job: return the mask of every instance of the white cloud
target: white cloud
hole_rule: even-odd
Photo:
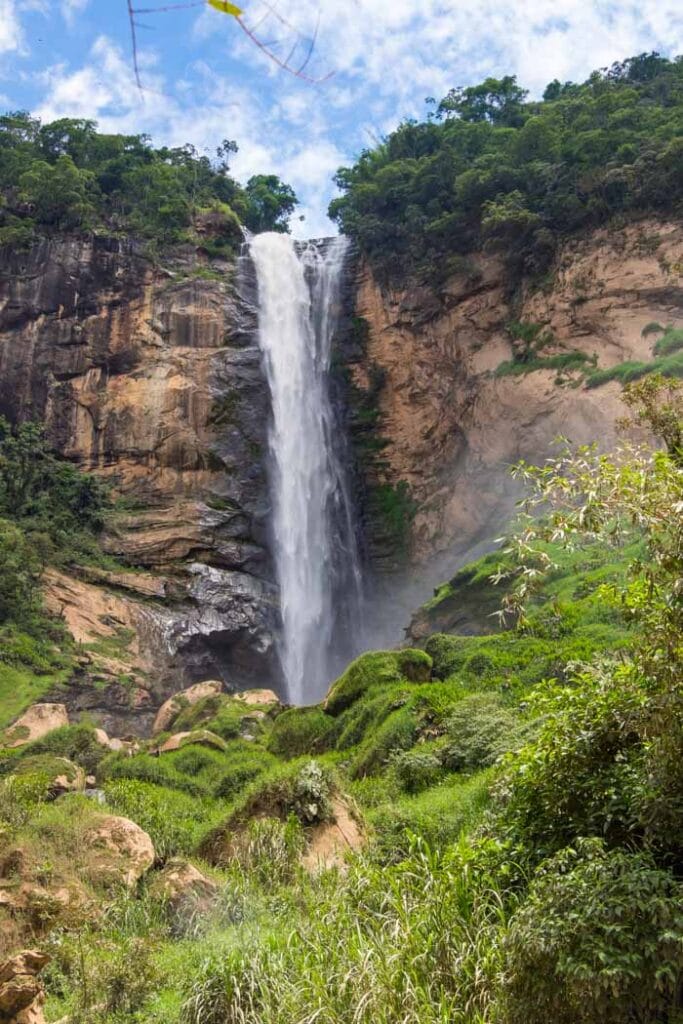
[[[69,26],[73,27],[77,24],[79,15],[82,14],[89,4],[90,0],[62,0],[61,7],[62,15]]]
[[[13,0],[0,0],[0,55],[23,50],[24,40],[18,13],[18,4]]]

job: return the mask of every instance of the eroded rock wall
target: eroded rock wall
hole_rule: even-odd
[[[84,649],[82,681],[68,690],[74,704],[104,716],[111,729],[142,729],[165,695],[198,678],[222,677],[229,687],[275,682],[277,671],[272,638],[277,619],[277,596],[266,539],[267,502],[264,466],[268,398],[257,349],[236,298],[233,264],[203,266],[195,254],[176,254],[164,268],[155,267],[130,243],[111,238],[66,239],[43,241],[26,254],[0,253],[0,411],[12,420],[41,419],[55,448],[79,466],[110,481],[117,503],[103,537],[105,550],[137,571],[81,572],[78,579],[54,573],[47,582],[50,605],[80,627]],[[112,657],[112,635],[119,641]]]
[[[654,336],[641,333],[650,322],[683,325],[683,228],[678,224],[646,221],[619,229],[609,228],[567,244],[545,286],[510,293],[501,258],[479,253],[473,260],[473,272],[452,278],[438,296],[426,288],[395,290],[380,287],[366,265],[359,272],[356,312],[369,326],[364,356],[350,366],[357,386],[367,389],[372,375],[380,375],[378,432],[385,438],[379,477],[394,485],[406,480],[417,507],[411,530],[406,578],[415,584],[409,600],[422,600],[437,582],[448,577],[469,556],[488,546],[511,517],[518,493],[508,467],[521,459],[537,462],[547,457],[558,434],[578,443],[597,441],[607,448],[616,440],[616,421],[625,414],[618,382],[588,390],[582,373],[546,369],[514,376],[495,376],[496,367],[513,358],[514,344],[506,325],[513,321],[541,324],[553,339],[540,354],[545,357],[578,350],[605,368],[629,359],[651,359]],[[399,587],[390,584],[389,593],[398,594]]]

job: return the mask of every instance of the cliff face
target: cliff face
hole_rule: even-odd
[[[42,419],[56,448],[80,467],[106,477],[117,499],[102,538],[110,565],[46,574],[47,604],[62,616],[82,648],[76,675],[55,698],[95,714],[112,733],[146,730],[164,697],[199,679],[220,678],[229,687],[277,684],[278,595],[269,554],[265,462],[268,396],[250,319],[237,297],[232,264],[200,265],[195,254],[170,256],[165,268],[154,267],[130,243],[98,238],[43,241],[26,254],[0,253],[0,412],[12,419]],[[537,461],[546,457],[556,436],[611,445],[622,408],[619,383],[588,390],[583,370],[540,369],[509,376],[495,371],[516,354],[509,323],[535,324],[544,334],[543,358],[578,352],[606,367],[633,358],[651,358],[653,338],[641,332],[649,322],[683,324],[683,228],[652,222],[596,234],[568,244],[545,288],[509,295],[502,261],[488,254],[477,255],[467,273],[452,278],[438,295],[427,289],[382,290],[367,267],[359,266],[355,293],[341,297],[350,330],[339,340],[337,358],[365,400],[360,418],[367,450],[375,452],[364,495],[383,485],[395,496],[406,484],[413,510],[403,558],[395,556],[374,510],[364,518],[371,561],[388,580],[387,616],[370,641],[395,643],[413,608],[466,558],[487,545],[508,522],[517,494],[507,468],[520,458]]]
[[[653,337],[640,333],[652,321],[679,326],[683,321],[683,229],[675,224],[644,222],[617,230],[604,230],[566,245],[552,276],[541,289],[508,295],[502,260],[482,253],[474,258],[471,272],[452,278],[438,297],[426,289],[382,290],[366,266],[360,272],[356,313],[369,325],[364,355],[352,369],[357,386],[367,390],[373,375],[383,381],[377,395],[379,432],[386,438],[379,477],[394,485],[406,480],[416,506],[409,543],[408,576],[423,579],[422,599],[431,586],[448,576],[465,558],[493,539],[508,522],[518,495],[507,468],[520,459],[540,461],[552,451],[552,441],[561,434],[577,444],[596,440],[608,448],[616,438],[615,422],[625,413],[616,381],[591,390],[585,386],[585,370],[542,369],[517,375],[495,375],[499,365],[513,358],[516,345],[506,327],[513,321],[537,325],[548,340],[539,354],[544,358],[579,351],[605,368],[629,359],[652,359]]]
[[[273,643],[277,600],[265,538],[266,494],[263,460],[268,401],[258,353],[238,309],[230,264],[207,272],[192,259],[177,258],[165,269],[154,269],[132,246],[111,239],[58,240],[42,243],[26,254],[0,256],[0,411],[12,419],[42,419],[54,446],[82,469],[99,473],[111,483],[118,500],[103,537],[105,550],[135,566],[136,571],[83,570],[73,579],[53,572],[46,581],[49,604],[61,612],[85,650],[80,685],[70,687],[69,699],[78,707],[101,713],[112,729],[143,727],[164,695],[191,680],[216,676],[237,687],[257,676],[264,683],[276,677]]]

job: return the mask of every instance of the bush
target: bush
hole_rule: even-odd
[[[425,752],[418,750],[409,750],[407,751],[396,751],[390,756],[388,761],[390,772],[395,778],[400,789],[407,793],[414,794],[432,786],[438,779],[442,771],[441,759],[433,752],[429,751]]]
[[[466,697],[457,704],[446,721],[447,741],[441,752],[442,763],[449,770],[454,771],[492,766],[504,752],[521,745],[523,732],[520,726],[519,716],[512,711],[496,693],[484,693]]]
[[[87,725],[63,726],[53,731],[43,738],[23,747],[20,754],[21,758],[41,754],[50,754],[68,759],[82,767],[87,775],[96,773],[99,766],[108,753],[106,748],[96,740],[94,729]]]
[[[617,850],[608,851],[599,839],[580,841],[575,848],[563,850],[539,870],[521,909],[513,916],[505,943],[505,1019],[512,1024],[596,1024],[623,1024],[624,1020],[650,1022],[672,1020],[671,1012],[678,998],[683,968],[683,909],[681,885],[668,872],[658,870],[647,856]]]

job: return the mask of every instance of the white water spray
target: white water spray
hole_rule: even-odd
[[[300,704],[319,700],[336,669],[333,650],[352,649],[359,641],[357,635],[340,644],[336,631],[350,628],[349,605],[360,606],[360,575],[352,512],[345,481],[339,442],[329,391],[329,369],[332,336],[336,322],[341,280],[347,249],[346,239],[334,239],[319,243],[297,244],[285,234],[266,233],[251,238],[250,251],[257,275],[259,340],[271,394],[272,418],[269,436],[275,560],[281,595],[282,634],[280,655],[290,702]],[[335,615],[335,601],[343,596],[345,614]]]

